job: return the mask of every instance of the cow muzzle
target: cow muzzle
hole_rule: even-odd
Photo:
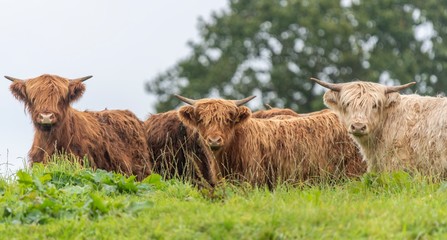
[[[37,118],[37,124],[41,126],[42,130],[47,131],[51,130],[51,128],[56,122],[56,118],[54,114],[52,113],[40,113]]]
[[[222,137],[216,136],[218,137],[208,137],[207,139],[207,143],[210,148],[212,151],[216,151],[220,149],[223,145],[223,141]]]
[[[366,124],[365,123],[361,123],[357,122],[350,125],[349,130],[348,132],[353,135],[357,137],[359,137],[364,136],[368,134],[368,128]]]

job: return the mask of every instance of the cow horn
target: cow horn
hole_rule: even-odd
[[[265,108],[271,110],[269,109],[273,109],[273,107],[267,103],[264,103],[264,106]]]
[[[388,86],[386,89],[385,93],[388,93],[397,92],[414,85],[415,84],[417,83],[415,82],[411,82],[403,85],[395,86]]]
[[[332,83],[325,82],[315,78],[309,78],[312,80],[322,86],[334,91],[339,92],[341,89],[341,85]]]
[[[15,81],[21,81],[21,79],[19,79],[12,77],[8,76],[4,76],[5,78],[9,80],[14,82]]]
[[[251,100],[257,96],[251,96],[240,100],[234,100],[234,103],[238,106],[239,106],[243,105]]]
[[[93,77],[94,76],[89,75],[91,76],[80,77],[82,78],[73,79],[70,81],[79,81],[83,82]]]
[[[190,105],[194,105],[196,102],[196,100],[191,99],[175,94],[173,95],[178,98],[180,100]]]

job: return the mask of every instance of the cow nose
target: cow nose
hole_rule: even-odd
[[[362,135],[366,134],[367,126],[365,123],[353,123],[352,125],[351,123],[350,129],[352,134],[357,135]]]
[[[222,143],[223,143],[223,139],[221,137],[217,136],[218,137],[208,137],[207,140],[208,144],[212,149],[216,149],[220,147],[221,147]]]
[[[55,119],[54,114],[52,113],[40,113],[39,116],[39,120],[40,124],[53,124]]]

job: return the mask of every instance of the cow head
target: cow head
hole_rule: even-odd
[[[214,152],[218,151],[230,141],[234,134],[235,126],[244,122],[251,116],[251,110],[243,105],[255,97],[253,96],[240,100],[207,99],[194,100],[176,95],[176,97],[190,105],[181,107],[178,112],[179,118],[185,125],[198,130],[198,132],[205,144]]]
[[[381,120],[387,115],[387,110],[400,102],[400,94],[397,92],[416,84],[413,82],[398,86],[387,86],[376,83],[359,81],[336,84],[324,82],[314,78],[310,78],[320,85],[329,89],[323,96],[325,105],[337,112],[348,131],[351,134],[357,139],[361,139],[367,136],[378,128],[383,121]]]
[[[85,86],[82,82],[92,77],[90,76],[71,80],[54,75],[43,75],[39,77],[27,80],[23,80],[7,76],[4,77],[13,82],[10,87],[12,94],[20,101],[24,102],[26,108],[31,115],[35,127],[43,131],[49,131],[63,121],[66,115],[66,112],[71,102],[78,100],[82,95],[85,90]]]

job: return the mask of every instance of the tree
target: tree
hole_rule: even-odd
[[[212,96],[234,99],[257,95],[260,103],[268,103],[273,106],[291,108],[303,113],[323,108],[321,95],[323,90],[307,79],[314,77],[333,82],[342,82],[358,79],[389,84],[401,84],[416,80],[418,93],[438,94],[446,88],[447,82],[442,80],[446,68],[447,46],[442,42],[447,32],[447,1],[426,0],[413,3],[397,0],[383,0],[371,1],[349,0],[336,1],[332,0],[230,0],[229,9],[213,13],[211,21],[207,22],[199,19],[200,41],[188,43],[193,52],[170,69],[151,80],[146,86],[147,91],[158,96],[157,111],[166,111],[174,108],[181,103],[171,95],[179,94],[192,98],[200,98]]]

